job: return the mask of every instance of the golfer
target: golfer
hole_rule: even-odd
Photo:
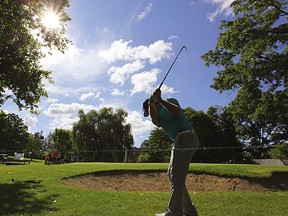
[[[169,98],[166,100],[161,99],[161,91],[158,87],[155,91],[152,96],[143,103],[143,108],[144,116],[150,116],[154,125],[161,127],[173,142],[169,166],[167,172],[170,182],[170,187],[171,193],[167,211],[163,213],[154,215],[157,216],[184,216],[196,216],[198,215],[197,211],[190,198],[185,183],[187,174],[192,156],[195,152],[199,144],[198,137],[188,120],[185,116],[177,100],[173,98]]]

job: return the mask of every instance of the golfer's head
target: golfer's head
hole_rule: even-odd
[[[149,115],[148,107],[149,105],[149,99],[146,99],[143,103],[143,109],[142,109],[144,117],[150,116]]]

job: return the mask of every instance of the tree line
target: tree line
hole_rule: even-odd
[[[239,125],[237,119],[234,118],[232,110],[227,107],[211,106],[206,113],[202,111],[197,111],[189,107],[184,109],[184,113],[188,118],[199,137],[200,144],[200,148],[194,155],[192,161],[195,162],[213,162],[240,163],[251,163],[253,159],[265,159],[269,158],[282,159],[288,159],[288,147],[287,143],[277,142],[280,140],[274,140],[270,139],[270,142],[254,142],[254,134],[261,138],[262,130],[260,127],[257,131],[253,125],[247,130],[254,130],[253,136],[246,132],[247,128],[242,128],[242,124]],[[170,154],[167,150],[171,148],[172,143],[161,128],[157,128],[151,132],[149,138],[142,143],[141,147],[143,151],[140,155],[138,159],[139,162],[155,162],[159,161],[168,162]],[[163,151],[156,151],[159,149]]]
[[[135,162],[168,162],[169,159],[172,142],[160,127],[152,130],[147,140],[144,140],[139,149],[134,146],[134,142],[131,130],[131,125],[127,123],[125,119],[128,114],[124,109],[118,109],[114,110],[110,107],[100,109],[99,111],[93,110],[85,114],[81,109],[78,114],[79,120],[74,123],[72,129],[68,130],[57,128],[45,138],[41,133],[29,134],[27,126],[23,125],[23,120],[14,114],[6,114],[2,111],[0,117],[0,151],[8,153],[19,152],[23,152],[30,155],[35,158],[43,159],[45,154],[52,152],[59,152],[69,163],[72,155],[77,155],[81,161],[94,161],[119,162],[124,161],[125,154],[128,154],[128,161]],[[244,127],[237,125],[237,119],[234,119],[230,109],[226,107],[212,106],[207,112],[194,110],[190,107],[184,109],[184,113],[192,124],[199,137],[200,143],[200,148],[195,154],[193,158],[193,162],[211,162],[250,163],[253,158],[269,158],[288,159],[287,143],[274,143],[271,139],[271,142],[254,143],[253,137],[249,137],[249,134],[243,135],[246,130],[242,131]],[[257,134],[261,135],[262,131],[260,128]],[[251,126],[254,133],[256,133],[254,126]]]

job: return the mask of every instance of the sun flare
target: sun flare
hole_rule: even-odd
[[[54,12],[50,11],[48,12],[43,15],[42,22],[45,27],[51,29],[55,29],[60,27],[60,18],[58,14]]]

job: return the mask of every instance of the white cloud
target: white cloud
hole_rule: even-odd
[[[42,59],[41,63],[45,69],[53,71],[52,77],[56,84],[64,86],[75,86],[84,82],[93,81],[105,74],[106,68],[109,66],[103,62],[99,56],[98,52],[100,49],[100,45],[94,47],[90,47],[81,49],[74,45],[70,45],[64,54],[58,51],[54,50],[50,56],[49,54],[46,58]],[[69,82],[66,81],[69,80]]]
[[[174,94],[175,92],[174,88],[170,87],[166,86],[168,85],[163,84],[161,88],[162,94],[164,93],[169,94]]]
[[[172,45],[170,42],[166,42],[162,40],[159,40],[148,46],[143,46],[143,45],[136,47],[129,46],[129,44],[133,42],[131,41],[124,41],[122,39],[115,41],[112,43],[110,48],[106,50],[102,50],[99,52],[99,56],[101,57],[106,61],[110,63],[118,61],[124,61],[145,60],[149,60],[150,64],[154,64],[160,61],[164,58],[168,58],[171,54],[169,53],[172,49]]]
[[[136,74],[131,77],[131,82],[134,86],[132,90],[131,91],[131,95],[132,95],[138,92],[143,92],[150,93],[155,89],[153,86],[153,84],[155,84],[157,80],[157,76],[160,72],[160,70],[156,68],[153,69],[149,71],[146,71]]]
[[[40,102],[42,103],[39,103],[39,110],[41,113],[43,109],[44,110],[49,104],[58,102],[58,99],[50,97],[49,98],[45,98],[45,99]]]
[[[144,11],[137,15],[137,20],[135,21],[142,21],[144,18],[145,20],[145,18],[152,10],[152,3],[149,3],[144,10]]]
[[[138,60],[131,63],[128,63],[124,65],[121,67],[116,67],[114,66],[109,69],[108,74],[108,75],[112,75],[110,77],[110,80],[112,83],[119,84],[123,85],[125,81],[129,78],[130,74],[132,74],[144,68],[144,64],[139,60]]]
[[[49,128],[50,130],[54,130],[56,128],[61,128],[71,130],[73,126],[73,123],[79,120],[78,115],[78,111],[81,109],[86,113],[92,110],[96,110],[100,108],[90,105],[74,103],[71,104],[55,103],[49,106],[47,110],[44,111],[44,114],[48,116],[53,118],[52,122],[49,123]]]
[[[89,92],[91,91],[91,87],[87,86],[80,86],[84,84],[83,83],[80,85],[76,85],[69,87],[62,86],[57,84],[58,83],[54,84],[46,83],[48,84],[45,84],[46,89],[49,95],[53,94],[54,95],[69,96],[73,95],[74,96],[80,93],[80,94],[84,94],[85,92]]]
[[[83,112],[87,112],[93,109],[97,109],[97,107],[90,105],[80,104],[76,103],[68,104],[58,103],[54,103],[50,105],[47,110],[44,111],[44,114],[51,117],[66,116],[70,116],[77,115],[79,110],[81,109],[85,111]]]
[[[177,39],[179,37],[175,35],[171,35],[168,37],[168,41],[169,40]]]
[[[38,118],[36,117],[32,117],[31,115],[27,114],[23,119],[24,124],[28,126],[29,131],[35,127],[38,122]]]
[[[95,93],[93,99],[99,98],[101,94],[101,92],[99,91]]]
[[[128,46],[132,41],[123,41],[122,39],[114,41],[111,45],[110,48],[111,49],[104,50],[100,50],[99,55],[101,57],[106,61],[109,62],[114,62],[122,60],[130,60],[134,59],[130,56],[133,56],[133,48]]]
[[[130,123],[132,127],[132,134],[136,136],[140,135],[149,131],[153,130],[155,126],[153,124],[150,119],[146,118],[146,120],[143,116],[143,114],[136,111],[132,111],[131,113],[130,111],[126,119],[127,123]]]
[[[73,124],[79,120],[79,118],[77,117],[72,118],[70,117],[64,116],[60,116],[58,117],[53,119],[53,121],[49,123],[49,129],[53,130],[57,128],[63,128],[61,129],[71,130],[73,126]]]
[[[90,92],[88,93],[82,94],[79,99],[81,101],[83,101],[89,98],[94,96],[96,94],[92,92]]]
[[[54,98],[49,98],[45,101],[48,103],[54,103],[58,102],[58,99]]]
[[[231,3],[235,0],[207,0],[205,1],[214,5],[217,5],[217,9],[213,12],[209,13],[207,17],[208,17],[209,21],[212,22],[216,19],[216,17],[223,14],[227,17],[231,15],[233,15],[233,10],[234,9],[230,8]]]
[[[130,79],[133,89],[129,90],[132,95],[138,92],[152,93],[156,88],[152,86],[157,82],[157,76],[161,71],[156,68],[150,70],[151,66],[172,55],[172,43],[159,40],[147,45],[132,46],[132,41],[125,41],[121,39],[111,43],[107,49],[103,49],[104,45],[97,45],[87,48],[79,48],[75,45],[69,47],[68,51],[64,54],[56,52],[41,61],[44,68],[53,71],[52,76],[55,84],[45,83],[46,90],[53,98],[47,100],[42,113],[51,119],[47,124],[50,130],[54,130],[55,128],[72,129],[74,122],[78,121],[78,113],[81,108],[86,113],[93,109],[98,110],[104,107],[121,108],[126,107],[127,100],[119,100],[118,96],[125,96],[125,91],[111,86],[106,86],[105,81],[102,86],[102,78],[108,74],[111,83],[123,85]],[[128,114],[127,120],[132,124],[132,131],[135,141],[140,142],[142,136],[146,136],[149,131],[154,128],[150,119],[143,119],[142,114],[136,111]],[[91,101],[97,97],[97,106],[75,103],[70,103],[77,98],[81,101]],[[100,96],[103,92],[111,91],[107,89],[111,89],[112,98]],[[163,92],[173,92],[173,89],[163,85]],[[170,39],[176,38],[176,36],[171,35]],[[58,103],[61,97],[61,102],[65,101],[65,103]],[[150,69],[143,71],[147,66]]]
[[[126,119],[126,122],[131,124],[131,131],[133,135],[134,141],[138,147],[139,147],[141,143],[146,138],[147,140],[148,135],[155,127],[151,121],[150,118],[144,118],[142,113],[140,113],[136,111],[132,111],[131,113],[130,111]]]
[[[112,93],[110,94],[113,96],[124,96],[124,91],[121,91],[117,89],[113,89]]]

